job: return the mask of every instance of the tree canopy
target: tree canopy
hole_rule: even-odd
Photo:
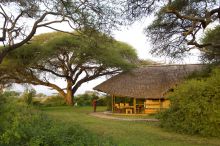
[[[210,61],[215,63],[219,63],[220,61],[220,26],[218,26],[212,29],[207,30],[207,31],[203,37],[202,39],[202,43],[206,44],[210,43],[208,44],[217,44],[215,45],[208,45],[205,47],[203,48],[209,53],[203,53],[203,59],[206,61]]]
[[[38,29],[42,27],[53,29],[57,31],[58,29],[51,24],[67,22],[73,30],[80,30],[83,28],[91,28],[107,32],[109,31],[117,25],[119,21],[118,8],[114,1],[108,0],[101,0],[103,1],[95,0],[88,0],[84,1],[80,0],[23,0],[2,0],[0,4],[0,42],[5,46],[0,49],[0,64],[4,57],[11,51],[23,45],[29,41],[35,34]],[[58,31],[64,31],[63,29]]]
[[[24,45],[18,49],[10,53],[3,62],[0,69],[4,74],[0,78],[1,81],[7,81],[17,83],[27,83],[35,85],[42,85],[50,87],[58,91],[65,99],[68,104],[73,104],[72,97],[80,86],[84,83],[99,77],[102,76],[115,74],[123,70],[128,70],[136,66],[134,64],[137,59],[137,55],[134,49],[125,43],[119,42],[104,34],[94,31],[92,36],[83,35],[83,33],[78,33],[74,36],[67,34],[57,32],[44,34],[34,37],[30,44]],[[51,80],[53,78],[60,78],[66,80],[66,88],[62,89],[58,84],[54,84]]]
[[[220,45],[216,42],[199,41],[199,37],[208,27],[214,23],[219,24],[220,12],[219,4],[217,4],[218,0],[170,0],[166,1],[158,0],[130,0],[126,1],[127,7],[127,18],[135,20],[154,14],[154,20],[145,30],[147,37],[149,37],[153,45],[152,53],[163,55],[167,55],[173,57],[178,57],[191,50],[197,48],[203,53],[209,54],[211,52],[206,50],[207,46],[216,47]]]

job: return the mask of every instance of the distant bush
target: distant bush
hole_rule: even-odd
[[[5,91],[4,94],[4,96],[11,97],[9,96],[17,97],[21,94],[20,93],[15,91]]]
[[[91,104],[94,97],[93,93],[92,95],[88,94],[79,94],[81,95],[77,95],[75,98],[75,102],[76,102],[78,106],[90,106],[93,104]]]
[[[166,111],[160,114],[159,118],[161,122],[161,126],[167,128],[174,130],[178,132],[192,134],[198,134],[206,136],[220,136],[220,78],[220,69],[215,69],[209,77],[197,79],[192,79],[184,83],[176,88],[173,93],[170,93],[171,107]]]
[[[0,109],[1,107],[0,114],[1,114],[0,119],[0,145],[9,146],[68,146],[81,146],[86,145],[90,146],[95,145],[101,145],[106,146],[115,145],[110,140],[94,134],[82,128],[77,125],[72,124],[65,124],[56,122],[51,119],[40,111],[24,104],[18,103],[16,99],[12,98],[5,97],[4,95],[0,95]]]
[[[84,93],[86,94],[82,94],[75,97],[75,102],[76,102],[78,106],[90,106],[92,105],[92,101],[93,99],[97,99],[97,105],[100,106],[106,106],[107,104],[107,100],[105,96],[101,97],[100,97],[95,94],[90,94]]]
[[[32,104],[33,97],[36,95],[36,90],[32,89],[28,90],[30,89],[26,89],[22,95],[21,96],[22,100],[28,105]]]
[[[54,96],[50,96],[46,98],[42,99],[42,102],[41,100],[40,105],[47,106],[61,106],[66,105],[66,103],[63,97],[59,96],[60,95],[56,95]],[[36,100],[36,103],[37,104],[40,104],[38,103],[37,102]]]
[[[106,96],[106,99],[107,111],[111,111],[112,109],[112,98],[110,96]]]
[[[103,97],[99,97],[97,101],[97,105],[100,106],[107,106],[107,104],[108,100],[106,96],[101,96]]]

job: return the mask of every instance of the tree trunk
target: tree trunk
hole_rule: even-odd
[[[73,84],[71,80],[67,79],[67,90],[65,100],[66,98],[66,103],[67,105],[71,105],[72,106],[74,104],[73,99],[73,93],[72,88]]]
[[[69,105],[73,105],[73,94],[72,90],[67,90],[66,97],[65,95],[66,104]]]

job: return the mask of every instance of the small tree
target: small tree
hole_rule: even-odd
[[[93,31],[93,35],[89,37],[80,33],[76,36],[60,33],[52,33],[40,35],[33,40],[31,44],[26,45],[15,52],[11,53],[2,65],[1,70],[5,72],[6,76],[2,76],[2,80],[9,80],[16,83],[27,83],[35,85],[42,85],[53,88],[59,92],[59,94],[65,98],[67,104],[72,105],[73,103],[73,96],[82,84],[102,76],[112,75],[131,68],[135,67],[134,63],[137,59],[137,55],[133,48],[126,44],[115,40],[105,35],[95,31]],[[58,78],[66,80],[66,88],[62,89],[59,85],[51,82],[50,78]]]
[[[26,89],[21,97],[27,105],[33,104],[32,103],[33,98],[36,94],[36,91],[32,88],[33,89]]]

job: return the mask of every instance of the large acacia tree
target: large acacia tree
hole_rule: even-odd
[[[29,41],[35,34],[38,29],[44,27],[57,30],[52,24],[67,22],[73,30],[80,30],[81,28],[90,27],[96,29],[100,31],[109,31],[118,24],[118,10],[117,5],[113,4],[116,2],[109,0],[59,0],[1,0],[0,7],[0,41],[4,47],[0,48],[0,64],[4,57],[11,51],[23,45]],[[61,29],[60,31],[65,31]]]
[[[34,38],[30,44],[25,45],[9,54],[0,67],[0,70],[5,74],[0,76],[0,81],[7,81],[17,83],[27,83],[35,85],[43,85],[57,90],[65,99],[67,104],[72,105],[73,103],[73,97],[78,88],[84,83],[105,75],[112,75],[122,71],[123,70],[127,70],[135,66],[134,64],[137,59],[136,53],[134,49],[125,43],[119,42],[101,33],[94,31],[92,36],[83,35],[83,32],[74,36],[68,34],[58,33],[59,32],[53,33],[43,34]],[[60,78],[65,80],[66,84],[66,88],[64,89],[59,86],[59,83],[55,84],[50,80],[54,78]]]
[[[220,13],[220,1],[218,0],[162,0],[126,0],[125,3],[127,8],[126,11],[126,15],[129,20],[134,20],[149,16],[150,15],[154,15],[154,20],[145,30],[146,34],[150,39],[153,45],[152,53],[166,55],[174,57],[178,57],[191,50],[197,48],[203,53],[207,54],[212,53],[206,48],[212,46],[210,47],[216,48],[220,46],[220,44],[216,42],[210,41],[200,41],[200,37],[209,26],[215,23],[219,25]],[[216,55],[220,56],[219,50]]]

